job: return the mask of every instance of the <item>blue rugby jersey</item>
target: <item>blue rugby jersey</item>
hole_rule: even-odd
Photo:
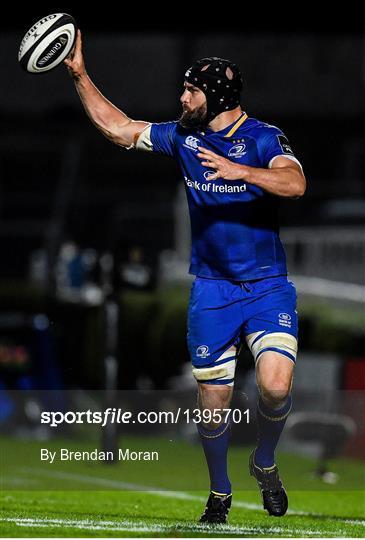
[[[203,277],[218,278],[242,281],[283,274],[287,273],[285,253],[279,237],[279,227],[277,215],[278,198],[256,186],[241,180],[232,181],[220,179],[210,181],[205,178],[214,171],[203,166],[198,155],[198,146],[204,147],[235,162],[253,167],[270,168],[275,157],[281,155],[298,162],[294,155],[284,134],[278,128],[252,118],[243,113],[239,119],[224,129],[216,132],[207,128],[205,132],[188,130],[181,127],[178,121],[152,124],[146,128],[138,138],[136,148],[170,156],[178,161],[184,178],[190,215],[192,239],[192,245],[190,273]]]

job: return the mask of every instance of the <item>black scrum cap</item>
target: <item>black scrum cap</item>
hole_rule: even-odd
[[[185,81],[201,89],[206,94],[208,119],[210,121],[222,112],[234,109],[240,104],[240,93],[243,85],[242,78],[240,71],[236,64],[224,59],[216,57],[208,57],[196,61],[185,73]]]

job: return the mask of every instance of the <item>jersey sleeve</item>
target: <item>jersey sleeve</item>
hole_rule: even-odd
[[[166,155],[172,157],[174,156],[175,148],[175,142],[176,122],[167,122],[165,123],[154,123],[149,125],[139,136],[135,146],[137,150],[145,151],[149,151],[154,153]]]
[[[279,156],[285,157],[297,163],[301,168],[301,164],[292,151],[289,141],[282,131],[273,126],[264,129],[262,134],[258,140],[258,150],[261,161],[262,168],[271,168],[275,158]]]

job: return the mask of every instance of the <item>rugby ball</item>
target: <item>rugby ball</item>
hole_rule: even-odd
[[[73,48],[76,39],[77,31],[76,22],[72,16],[64,13],[56,13],[44,17],[37,22],[27,31],[22,40],[19,48],[18,59],[23,69],[30,73],[43,73],[51,70],[63,62]]]

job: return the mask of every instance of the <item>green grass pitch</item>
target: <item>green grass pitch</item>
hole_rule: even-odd
[[[197,523],[208,494],[208,479],[201,448],[180,441],[130,438],[124,438],[120,447],[143,450],[158,448],[160,455],[159,463],[118,462],[115,466],[98,462],[40,463],[39,450],[43,447],[56,450],[62,447],[81,450],[93,449],[95,445],[83,442],[54,440],[45,442],[27,442],[6,438],[0,439],[1,479],[1,504],[0,523],[1,537],[226,537],[364,537],[365,527],[364,467],[362,462],[342,459],[331,461],[331,470],[339,474],[339,482],[334,485],[325,485],[312,475],[314,464],[312,460],[279,453],[278,464],[289,493],[289,513],[281,518],[270,517],[262,510],[260,496],[254,480],[249,477],[247,465],[250,448],[230,448],[230,473],[234,490],[233,504],[227,525],[209,526]]]

